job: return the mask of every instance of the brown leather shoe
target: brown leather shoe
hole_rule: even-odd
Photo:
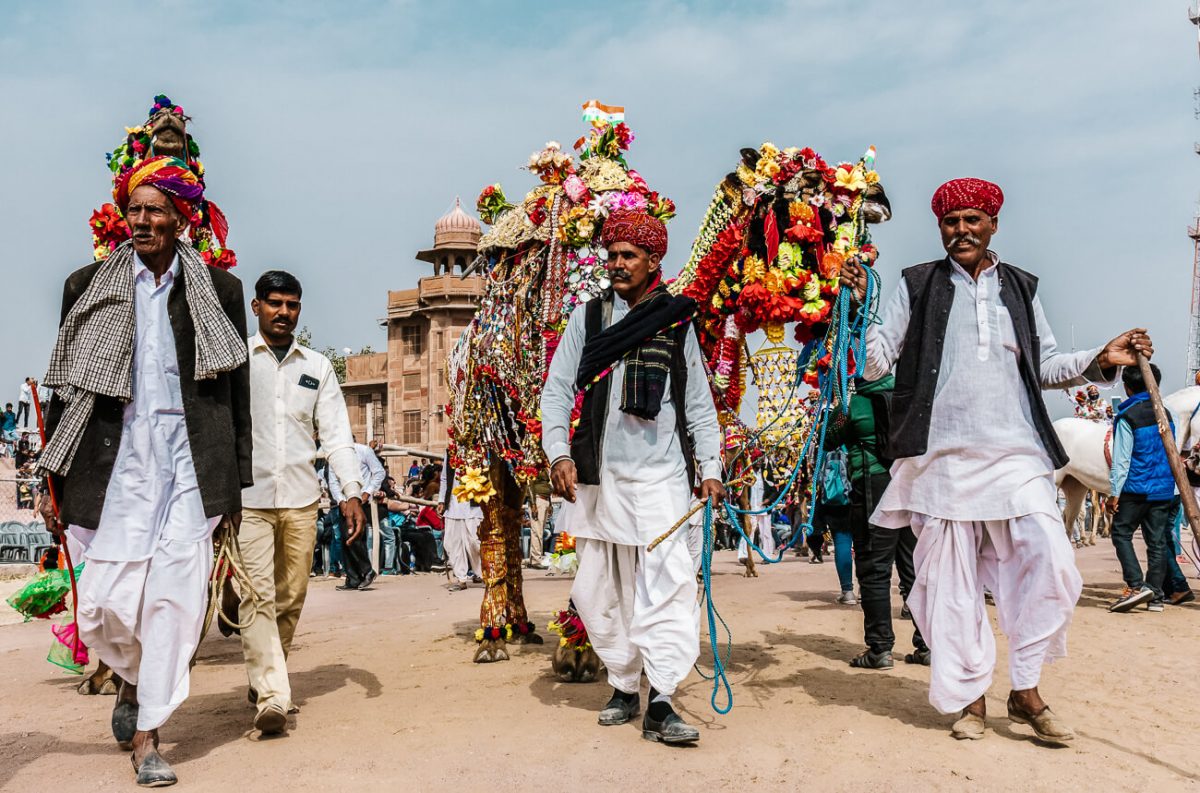
[[[1065,746],[1076,738],[1074,731],[1064,723],[1047,706],[1041,713],[1034,715],[1017,707],[1011,693],[1007,705],[1009,719],[1013,722],[1030,726],[1038,739],[1046,744]]]
[[[951,736],[959,740],[980,740],[985,737],[986,725],[984,717],[970,713],[964,710],[959,719],[952,725]]]

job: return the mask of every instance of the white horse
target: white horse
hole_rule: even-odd
[[[1053,426],[1070,460],[1066,466],[1056,471],[1055,480],[1066,499],[1063,519],[1069,535],[1089,491],[1109,493],[1110,470],[1105,449],[1106,437],[1112,425],[1069,416],[1055,421]],[[1200,438],[1200,414],[1195,410],[1200,401],[1200,386],[1190,386],[1163,397],[1164,405],[1175,415],[1177,448],[1188,449]],[[1091,544],[1094,544],[1095,521],[1093,520]]]

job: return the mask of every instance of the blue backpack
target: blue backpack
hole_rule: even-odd
[[[821,503],[828,505],[841,506],[849,504],[849,497],[850,485],[844,451],[838,450],[826,452],[821,481],[822,494]]]

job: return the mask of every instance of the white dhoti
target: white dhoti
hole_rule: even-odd
[[[1026,690],[1039,684],[1042,665],[1066,656],[1066,635],[1083,585],[1059,515],[1036,513],[1011,519],[973,522],[946,520],[913,513],[910,520],[918,541],[914,553],[916,580],[906,602],[919,629],[932,650],[929,700],[942,713],[957,713],[984,694],[990,686],[995,665],[995,640],[985,607],[984,587],[994,596],[1000,628],[1009,639],[1009,660],[1012,689]]]
[[[117,562],[88,559],[78,582],[79,596],[78,622],[80,639],[123,680],[138,686],[138,730],[148,731],[160,727],[189,694],[189,663],[198,643],[207,606],[208,582],[213,560],[211,539],[198,542],[182,542],[163,539],[148,560]]]
[[[454,577],[460,582],[470,581],[470,571],[477,575],[481,572],[480,545],[478,530],[482,518],[478,516],[460,518],[446,516],[444,523],[443,543],[447,558],[451,565]]]
[[[638,693],[643,670],[652,687],[670,697],[690,672],[699,655],[699,612],[695,571],[686,531],[678,531],[649,553],[641,546],[618,544],[596,539],[576,538],[579,566],[572,589],[572,599],[586,627],[592,645],[607,668],[609,684],[624,693]]]

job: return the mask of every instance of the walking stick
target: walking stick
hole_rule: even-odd
[[[1166,454],[1170,468],[1180,493],[1185,516],[1191,528],[1194,538],[1200,539],[1200,509],[1194,492],[1188,480],[1170,425],[1167,412],[1162,402],[1160,390],[1146,358],[1140,353],[1136,353],[1138,365],[1146,385],[1155,414],[1159,432]]]
[[[78,663],[79,650],[82,644],[78,636],[77,616],[78,606],[78,594],[74,567],[69,550],[69,544],[65,536],[66,527],[62,527],[63,534],[59,540],[65,561],[71,586],[72,602],[72,624],[74,628],[72,632],[72,661]],[[43,450],[47,442],[47,438],[43,413],[36,383],[31,383],[31,394],[33,399],[36,419],[41,443]],[[51,475],[47,474],[45,478],[46,488],[55,520],[61,528],[60,510]]]

